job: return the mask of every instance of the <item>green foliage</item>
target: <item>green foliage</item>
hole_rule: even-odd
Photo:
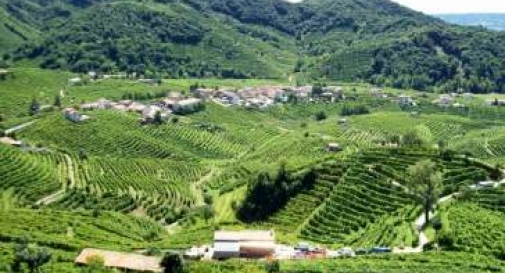
[[[280,272],[280,265],[279,261],[275,260],[274,261],[270,261],[266,263],[265,268],[267,272],[268,273],[275,273]]]
[[[241,1],[202,0],[129,2],[88,1],[84,4],[65,1],[58,5],[32,0],[19,0],[6,5],[5,33],[14,41],[7,49],[22,45],[12,54],[15,60],[26,58],[38,60],[43,67],[55,69],[62,68],[80,72],[92,70],[106,72],[122,71],[152,76],[245,78],[258,77],[285,77],[294,70],[303,77],[316,78],[324,77],[341,80],[364,80],[382,86],[423,90],[443,90],[454,91],[460,88],[473,92],[502,92],[504,88],[503,72],[505,68],[499,60],[504,58],[503,34],[480,29],[451,26],[435,19],[386,1],[359,2],[346,0],[314,1],[292,4],[277,0]],[[31,39],[35,30],[44,30],[41,39]]]
[[[259,174],[255,180],[249,185],[246,197],[237,213],[239,218],[246,222],[250,222],[267,219],[272,214],[279,210],[288,202],[291,197],[295,195],[303,189],[310,188],[315,181],[316,175],[312,169],[304,174],[294,178],[286,169],[285,165],[281,165],[275,176],[271,178],[270,174],[264,172]]]
[[[186,267],[185,263],[183,259],[180,255],[176,253],[169,252],[164,255],[164,256],[160,264],[160,265],[164,270],[165,273],[181,273],[185,271],[185,267]]]
[[[423,145],[424,142],[423,141],[418,135],[415,131],[412,131],[408,132],[401,137],[401,144],[407,146],[415,146],[419,147]]]
[[[340,115],[344,116],[359,115],[369,114],[370,112],[369,108],[365,105],[361,104],[353,104],[355,105],[344,104],[341,111]]]
[[[503,257],[504,250],[503,242],[504,236],[503,213],[485,209],[474,204],[463,203],[451,206],[442,212],[445,220],[443,229],[439,238],[440,244],[454,250],[483,254],[484,255],[493,255],[498,258]]]
[[[20,272],[24,263],[29,271],[31,273],[39,272],[40,268],[46,264],[51,260],[52,255],[45,249],[36,247],[35,245],[22,244],[15,246],[14,253],[14,260],[12,266],[13,272]]]
[[[56,95],[54,101],[53,106],[57,107],[61,107],[62,105],[61,97],[60,95]]]
[[[436,163],[427,160],[417,162],[415,165],[409,167],[408,171],[410,182],[410,186],[414,193],[414,197],[419,200],[424,209],[425,217],[425,224],[429,223],[430,219],[429,215],[437,201],[442,191],[442,174],[436,170]]]
[[[39,113],[40,109],[40,103],[34,98],[31,103],[29,109],[30,116],[31,115],[35,115]]]
[[[321,121],[326,119],[327,117],[326,113],[324,111],[319,111],[321,112],[317,112],[315,115],[316,122],[317,121]]]

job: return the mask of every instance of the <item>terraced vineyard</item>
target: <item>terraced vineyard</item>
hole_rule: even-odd
[[[54,255],[50,263],[43,269],[48,272],[83,272],[75,267],[73,261],[82,248],[89,247],[95,247],[116,250],[130,250],[147,247],[159,241],[168,234],[156,222],[145,219],[140,219],[117,213],[103,212],[95,216],[90,212],[39,210],[14,209],[5,211],[0,209],[0,247],[2,255],[0,255],[0,272],[8,272],[5,266],[9,265],[13,258],[11,252],[15,244],[26,240],[48,249]]]
[[[408,255],[380,255],[351,259],[323,260],[315,262],[313,261],[293,261],[287,262],[282,265],[282,272],[291,273],[313,272],[314,273],[332,272],[353,273],[366,272],[377,273],[386,272],[397,273],[410,272],[414,269],[417,272],[423,273],[474,272],[503,272],[504,265],[502,261],[497,260],[484,256],[453,252],[439,252],[435,253],[428,253]]]
[[[178,121],[159,125],[141,125],[136,114],[111,111],[90,111],[91,120],[81,123],[68,122],[59,111],[50,112],[28,119],[38,118],[36,123],[14,134],[29,146],[17,148],[0,145],[0,191],[3,204],[0,208],[0,272],[5,271],[1,264],[12,261],[12,247],[24,237],[49,249],[57,256],[45,270],[49,272],[81,272],[73,266],[73,260],[80,249],[88,246],[127,251],[156,247],[161,249],[178,248],[211,243],[214,229],[274,229],[280,242],[292,244],[302,240],[333,247],[418,246],[418,235],[413,223],[421,213],[421,208],[414,200],[406,170],[420,160],[431,159],[443,175],[443,195],[459,192],[475,182],[488,179],[490,167],[505,161],[505,142],[501,109],[486,109],[476,104],[471,111],[439,108],[422,104],[417,113],[401,109],[395,101],[372,98],[364,86],[356,92],[345,86],[349,101],[332,103],[310,102],[277,105],[265,110],[226,107],[207,101],[205,111],[178,117]],[[470,192],[451,201],[451,205],[440,211],[440,215],[453,240],[452,250],[474,253],[441,252],[434,254],[365,257],[351,260],[307,262],[296,261],[281,263],[281,272],[402,272],[413,267],[423,272],[503,272],[504,264],[492,257],[503,257],[503,236],[504,187]],[[248,187],[260,173],[277,171],[282,162],[291,176],[315,170],[316,179],[299,185],[294,184],[287,197],[268,219],[248,224],[241,222],[237,210],[248,193]],[[174,85],[186,90],[193,80],[168,81],[157,87],[136,86],[132,81],[113,81],[66,88],[63,102],[68,106],[81,99],[118,98],[127,91],[157,92]],[[58,74],[53,80],[41,83],[46,87],[36,91],[25,92],[22,99],[12,95],[14,105],[26,108],[34,95],[44,103],[51,103],[54,88],[65,85],[67,74]],[[190,269],[197,272],[263,272],[264,263],[251,263],[246,266],[231,261],[220,264],[191,263]],[[427,143],[421,147],[385,145],[384,139],[413,131]],[[342,116],[343,105],[367,105],[371,114]],[[0,111],[7,113],[10,120],[17,115],[25,119],[19,110],[5,112],[6,104],[0,103]],[[216,213],[208,219],[198,213],[212,205]],[[337,143],[343,151],[333,152],[326,150],[330,143]],[[31,75],[26,71],[28,84],[45,75]],[[327,118],[317,122],[315,114],[323,111]],[[233,86],[243,86],[243,81],[223,81]],[[441,140],[446,147],[435,148]]]
[[[301,237],[314,241],[330,244],[342,243],[345,242],[345,236],[364,227],[369,223],[373,222],[383,215],[390,214],[407,205],[411,204],[409,196],[405,193],[403,189],[395,186],[385,179],[381,179],[368,171],[366,167],[362,165],[360,166],[350,166],[349,168],[323,205],[318,209],[301,229]]]
[[[282,234],[297,233],[303,239],[333,245],[373,246],[378,244],[392,246],[409,246],[415,244],[417,240],[412,224],[419,213],[419,208],[413,203],[413,199],[409,192],[405,169],[424,158],[429,158],[437,162],[444,175],[445,192],[455,192],[463,185],[468,185],[486,178],[487,172],[482,168],[462,159],[452,158],[447,161],[441,158],[435,151],[418,149],[373,149],[347,159],[338,158],[321,163],[316,169],[317,180],[313,188],[303,191],[290,200],[285,207],[270,218],[267,225],[272,225]]]
[[[445,241],[448,242],[447,237],[451,238],[449,248],[461,251],[477,253],[487,255],[493,255],[499,258],[503,258],[505,254],[505,226],[503,223],[504,216],[503,212],[488,210],[474,204],[464,203],[460,203],[447,208],[442,213],[443,228],[442,233],[447,235]]]
[[[194,123],[189,121],[176,124],[169,124],[161,126],[141,126],[136,115],[110,111],[94,111],[89,113],[92,119],[88,122],[81,124],[73,124],[64,118],[62,114],[57,113],[39,122],[22,133],[20,136],[36,143],[42,141],[48,144],[74,151],[82,149],[93,155],[109,155],[129,157],[153,157],[157,158],[180,157],[228,158],[236,156],[246,151],[251,147],[263,141],[275,132],[272,131],[257,129],[246,124],[242,128],[238,126],[223,126],[223,131],[213,132],[200,128],[198,123]]]
[[[59,189],[61,180],[58,174],[58,170],[54,168],[55,158],[48,156],[44,157],[44,160],[40,160],[40,157],[35,157],[29,154],[29,152],[24,152],[16,148],[12,148],[4,145],[0,145],[0,187],[2,190],[13,189],[16,196],[22,201],[33,202]]]
[[[298,227],[320,206],[329,195],[334,187],[338,184],[341,177],[344,173],[347,167],[336,162],[326,162],[316,169],[318,176],[316,181],[312,188],[301,192],[295,197],[291,199],[284,209],[279,212],[269,219],[269,223],[273,224],[277,229],[279,231],[286,233],[292,233],[297,232]]]
[[[486,189],[481,189],[477,191],[471,191],[467,192],[463,199],[470,202],[475,203],[484,208],[492,210],[500,211],[505,213],[505,186],[502,186],[498,188]]]

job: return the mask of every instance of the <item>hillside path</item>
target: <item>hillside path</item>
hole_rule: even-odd
[[[419,216],[417,217],[414,223],[415,227],[418,232],[418,247],[406,247],[402,249],[398,248],[393,249],[393,252],[398,254],[405,253],[419,253],[423,252],[424,246],[430,242],[426,234],[422,229],[426,225],[425,214],[424,212]],[[457,192],[452,194],[451,194],[438,199],[437,204],[439,205],[447,202],[452,200],[456,197],[462,193]],[[433,219],[436,214],[436,210],[430,214],[430,220]]]
[[[37,205],[48,205],[55,202],[64,197],[65,189],[66,185],[62,185],[62,189],[61,189],[56,192],[44,197],[36,202]],[[70,156],[66,154],[64,156],[66,161],[67,169],[67,177],[69,182],[70,180],[70,187],[74,187],[75,185],[75,175],[73,167],[73,162]],[[66,183],[66,180],[63,182]]]
[[[209,180],[215,175],[216,171],[217,171],[215,167],[212,167],[210,171],[204,176],[194,183],[190,183],[190,189],[193,194],[195,198],[195,205],[197,206],[201,206],[205,205],[203,194],[201,187],[201,185]]]
[[[16,132],[35,123],[38,120],[33,120],[16,126],[11,128],[4,131],[5,134],[8,135],[14,132]]]

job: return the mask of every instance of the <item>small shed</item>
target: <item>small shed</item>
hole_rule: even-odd
[[[92,261],[93,257],[98,257],[104,260],[104,267],[115,268],[120,270],[124,270],[140,272],[163,272],[163,271],[160,265],[161,259],[158,257],[153,257],[136,254],[122,253],[121,252],[107,251],[98,249],[86,248],[79,255],[76,259],[74,263],[81,265],[86,265]]]
[[[19,147],[23,146],[23,142],[21,141],[19,141],[9,137],[1,137],[0,139],[0,143],[1,143],[12,146]]]
[[[342,151],[342,149],[340,145],[341,144],[335,143],[328,143],[326,149],[329,152],[337,152]]]

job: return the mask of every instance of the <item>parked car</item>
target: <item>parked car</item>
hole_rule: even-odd
[[[370,251],[370,253],[377,253],[375,254],[384,253],[389,253],[393,251],[390,248],[386,247],[373,247]]]
[[[358,255],[365,255],[369,253],[370,251],[369,249],[363,248],[359,248],[355,250],[355,254]]]
[[[297,250],[304,252],[308,252],[311,251],[312,248],[309,243],[305,242],[300,242],[301,243],[298,243],[297,247],[296,245],[294,249]]]
[[[355,257],[356,255],[353,249],[349,247],[344,247],[346,248],[339,249],[338,252],[340,255],[340,256],[345,257]]]

